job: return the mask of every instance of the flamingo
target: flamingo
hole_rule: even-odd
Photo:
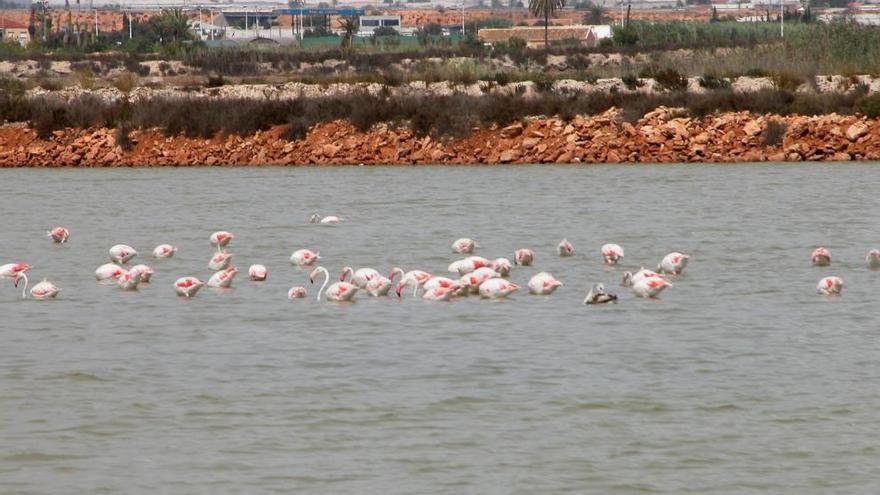
[[[342,269],[339,280],[344,282],[348,276],[351,275],[351,283],[352,283],[361,289],[365,289],[369,281],[374,278],[382,276],[375,269],[369,268],[362,268],[355,270],[351,267],[347,266]]]
[[[453,252],[461,254],[468,254],[472,253],[475,247],[479,247],[476,242],[472,239],[468,238],[461,238],[452,243],[452,248]]]
[[[311,266],[317,261],[321,259],[319,253],[312,251],[308,249],[301,249],[296,251],[291,254],[290,259],[291,264],[299,266]]]
[[[814,266],[827,266],[831,264],[831,256],[829,250],[823,247],[817,247],[812,253],[811,257],[811,261]]]
[[[553,277],[550,273],[544,272],[540,272],[532,277],[529,281],[527,285],[531,294],[540,295],[551,295],[559,287],[563,285],[562,282]]]
[[[117,284],[120,289],[127,291],[132,291],[136,290],[141,281],[141,275],[139,272],[135,272],[128,270],[130,271],[124,271],[117,279]]]
[[[96,279],[100,282],[114,281],[120,277],[125,271],[122,267],[113,263],[107,263],[98,267],[95,272]]]
[[[430,291],[439,288],[443,288],[452,289],[454,292],[461,288],[461,282],[444,277],[432,277],[423,284],[423,290]]]
[[[842,295],[843,281],[840,277],[834,276],[829,276],[820,280],[817,286],[817,292],[822,295]]]
[[[7,278],[15,281],[19,274],[25,272],[31,268],[31,265],[24,263],[11,263],[0,266],[0,278]]]
[[[573,245],[566,239],[564,239],[558,244],[557,249],[558,255],[561,257],[569,257],[573,255]]]
[[[616,265],[620,259],[624,257],[624,251],[622,247],[616,244],[609,244],[602,245],[601,252],[604,262],[609,265]]]
[[[492,262],[485,258],[478,256],[471,256],[464,259],[453,262],[448,267],[448,271],[452,273],[456,273],[460,275],[464,275],[480,268],[491,266]]]
[[[525,266],[530,266],[534,259],[534,252],[530,249],[517,249],[514,254],[514,264]]]
[[[634,283],[644,278],[649,277],[654,277],[665,278],[665,276],[651,270],[641,267],[641,269],[634,274],[628,271],[624,272],[621,284],[622,287],[632,287]]]
[[[61,289],[57,287],[51,282],[44,278],[41,282],[37,283],[31,290],[30,293],[33,298],[40,300],[50,299],[55,298]],[[25,271],[18,271],[13,280],[13,284],[16,288],[23,283],[21,298],[23,299],[27,298],[28,278]]]
[[[873,249],[868,252],[866,257],[866,261],[868,265],[868,267],[872,269],[876,269],[880,268],[880,250]]]
[[[237,268],[233,266],[233,267],[226,268],[215,273],[210,277],[206,285],[213,288],[229,288],[235,276],[238,272]]]
[[[670,287],[671,283],[664,279],[659,277],[645,277],[633,283],[632,288],[633,291],[636,296],[646,298],[656,298],[666,287]]]
[[[480,286],[488,280],[501,277],[501,274],[487,267],[483,267],[463,276],[460,280],[460,284],[468,288],[474,292],[478,292]]]
[[[454,293],[454,289],[441,287],[436,287],[430,290],[426,290],[422,297],[426,300],[435,301],[449,301]]]
[[[687,265],[690,257],[688,255],[677,252],[673,252],[666,255],[661,261],[657,268],[657,272],[665,274],[670,274],[677,275],[681,273]]]
[[[491,268],[502,275],[502,277],[506,277],[509,273],[511,268],[511,262],[506,258],[497,258],[491,262]]]
[[[69,230],[64,227],[59,226],[52,229],[47,232],[47,236],[51,238],[54,242],[59,244],[67,242],[69,237]]]
[[[363,288],[372,296],[377,297],[382,296],[386,296],[390,290],[393,284],[392,284],[391,280],[381,275],[377,275],[368,281]]]
[[[154,258],[159,259],[171,258],[177,251],[177,247],[173,246],[169,244],[160,244],[154,248],[152,254]]]
[[[210,243],[217,248],[217,251],[220,252],[222,247],[226,247],[234,237],[232,233],[225,231],[218,231],[211,234],[209,239]]]
[[[174,284],[177,295],[189,298],[194,297],[204,285],[204,282],[195,277],[187,276],[178,279]]]
[[[330,275],[326,268],[319,266],[312,271],[310,275],[310,282],[314,283],[315,278],[322,273],[325,277],[324,281],[317,295],[317,299],[319,302],[323,294],[327,300],[339,302],[344,301],[351,301],[354,296],[359,289],[355,285],[345,282],[336,282],[327,287],[330,277]]]
[[[479,287],[479,293],[482,298],[494,299],[506,297],[520,288],[518,285],[501,278],[492,278],[482,283]]]
[[[140,283],[150,283],[151,278],[155,271],[150,267],[144,264],[140,264],[131,268],[129,271],[133,273],[140,273],[141,277]]]
[[[300,299],[306,297],[306,289],[300,286],[296,286],[291,288],[288,292],[288,299]]]
[[[138,254],[136,250],[128,245],[118,244],[110,248],[109,253],[111,261],[121,264],[125,264]]]
[[[209,270],[216,272],[228,268],[231,262],[232,254],[225,251],[221,251],[212,256],[212,257],[209,261],[208,266]]]
[[[250,266],[248,272],[250,280],[255,281],[265,281],[268,275],[267,268],[263,265],[259,264],[255,264]]]
[[[606,292],[603,284],[599,283],[594,286],[588,293],[583,303],[586,304],[592,304],[615,303],[618,297],[614,294]]]
[[[314,224],[338,224],[343,222],[344,220],[337,216],[327,216],[322,218],[316,213],[309,218],[309,223]]]
[[[405,280],[410,279],[419,286],[423,284],[433,276],[429,273],[421,270],[413,270],[406,272],[401,268],[397,267],[393,267],[388,277],[393,282],[396,276],[400,275],[402,284]]]

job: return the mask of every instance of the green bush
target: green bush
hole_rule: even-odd
[[[731,85],[727,79],[715,76],[714,74],[705,74],[698,79],[699,85],[703,88],[710,90],[716,90],[729,89]]]
[[[857,111],[867,117],[872,119],[880,117],[880,95],[874,94],[875,95],[864,96],[858,99],[855,104],[855,107]]]
[[[668,68],[654,72],[653,76],[655,80],[661,88],[667,91],[685,91],[688,87],[688,82],[687,78],[672,68]]]

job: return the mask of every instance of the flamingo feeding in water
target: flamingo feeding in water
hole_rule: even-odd
[[[814,266],[827,266],[831,264],[831,258],[830,251],[823,247],[818,247],[812,252],[811,257],[811,261]]]
[[[125,291],[132,291],[136,290],[141,281],[141,273],[132,271],[124,271],[117,279],[117,284],[119,288]]]
[[[208,266],[209,270],[216,272],[228,268],[231,262],[232,254],[225,251],[221,251],[213,255],[209,261]]]
[[[19,274],[25,272],[31,268],[31,265],[24,263],[11,263],[0,266],[0,278],[7,278],[11,280],[15,281]]]
[[[351,283],[362,289],[366,288],[368,282],[372,279],[381,276],[377,270],[370,268],[360,268],[355,270],[351,267],[347,266],[342,269],[339,280],[344,282],[348,276],[351,275]]]
[[[377,275],[368,281],[363,288],[372,296],[377,297],[382,296],[386,296],[390,290],[393,284],[391,280],[381,275]]]
[[[648,277],[652,277],[665,278],[665,276],[643,267],[634,274],[628,271],[624,272],[621,283],[621,287],[632,287],[634,283],[644,278]]]
[[[454,289],[441,287],[436,287],[429,290],[426,289],[422,297],[424,300],[435,301],[449,301],[454,293]]]
[[[213,288],[229,288],[238,271],[236,267],[228,267],[213,274],[209,279],[206,285]]]
[[[180,278],[174,283],[176,295],[180,296],[190,298],[195,296],[204,285],[204,282],[195,277],[188,276]]]
[[[448,267],[448,271],[452,273],[456,273],[460,275],[464,275],[472,272],[480,268],[490,266],[493,264],[488,259],[478,256],[471,256],[464,259],[453,262]]]
[[[112,281],[119,278],[125,270],[121,267],[113,263],[107,263],[98,267],[95,272],[96,280],[102,282]]]
[[[632,289],[636,296],[646,298],[656,298],[666,287],[670,287],[672,284],[663,278],[653,276],[651,277],[643,277],[637,281],[633,282]]]
[[[472,253],[475,247],[479,247],[476,242],[472,239],[468,238],[462,238],[457,240],[452,244],[452,248],[453,252],[461,254],[468,254]]]
[[[61,289],[55,286],[55,285],[44,278],[41,282],[38,283],[31,289],[30,293],[33,298],[40,300],[50,299],[55,298]],[[16,274],[12,284],[17,288],[19,285],[23,285],[21,294],[21,298],[23,299],[27,298],[28,278],[25,271],[21,271]]]
[[[557,246],[557,252],[560,257],[569,257],[573,255],[573,246],[567,239],[563,239]]]
[[[532,277],[529,281],[527,285],[531,294],[540,295],[551,295],[559,287],[563,285],[561,281],[558,280],[550,274],[546,272],[540,272]]]
[[[53,240],[53,242],[61,244],[67,242],[69,238],[69,230],[63,227],[58,226],[52,229],[47,232],[47,236]]]
[[[482,298],[495,299],[506,297],[520,288],[518,285],[501,278],[492,278],[482,283],[479,287],[479,293]]]
[[[296,251],[291,254],[290,259],[291,264],[299,266],[311,266],[317,261],[321,259],[318,252],[314,252],[308,249],[301,249]]]
[[[614,294],[606,292],[603,284],[600,283],[594,286],[588,293],[583,302],[585,304],[594,304],[615,303],[618,297]]]
[[[254,264],[249,267],[248,274],[251,281],[266,281],[268,273],[267,269],[264,265],[258,264]]]
[[[616,244],[609,244],[602,245],[601,252],[604,262],[609,265],[616,265],[620,259],[624,257],[624,251],[622,247]]]
[[[317,295],[317,299],[319,302],[323,294],[327,300],[336,302],[347,301],[351,301],[354,296],[359,289],[355,285],[345,282],[336,282],[327,287],[330,277],[330,275],[326,268],[319,266],[312,271],[310,275],[310,282],[313,283],[316,277],[322,273],[325,277],[324,281]]]
[[[327,216],[322,218],[316,213],[311,215],[309,219],[309,223],[314,224],[325,224],[323,225],[332,224],[338,224],[343,222],[344,220],[337,216]]]
[[[162,259],[171,258],[177,252],[177,248],[169,244],[160,244],[154,248],[152,254],[154,258],[158,259]]]
[[[306,297],[306,289],[300,286],[296,286],[291,288],[288,292],[288,299],[300,299]]]
[[[514,258],[514,264],[525,266],[530,266],[534,259],[534,252],[530,249],[519,249],[515,251]]]
[[[140,283],[150,283],[151,278],[155,271],[150,267],[144,264],[140,264],[131,268],[129,271],[133,273],[139,273],[141,277]]]
[[[866,256],[866,260],[868,267],[872,269],[876,269],[880,268],[880,250],[874,249],[871,249]]]
[[[501,274],[488,267],[483,267],[463,276],[459,281],[460,285],[470,289],[471,292],[478,292],[480,285],[491,279],[500,278]]]
[[[393,282],[397,275],[401,276],[400,284],[405,285],[409,283],[414,283],[418,288],[433,276],[429,273],[421,270],[413,270],[406,272],[400,267],[393,267],[388,277]]]
[[[110,248],[109,253],[111,261],[121,264],[125,264],[138,254],[136,250],[130,246],[122,244],[118,244]]]
[[[234,237],[232,233],[225,231],[218,231],[211,234],[209,239],[210,243],[217,248],[217,251],[220,252],[222,248],[227,246]]]
[[[666,255],[661,261],[657,268],[657,272],[665,274],[679,275],[687,265],[690,257],[688,255],[677,252],[673,252]]]
[[[502,275],[502,277],[506,277],[509,273],[511,269],[511,262],[506,258],[497,258],[491,262],[491,268]]]
[[[817,286],[817,292],[822,295],[842,295],[843,281],[840,277],[834,276],[829,276],[820,280]]]

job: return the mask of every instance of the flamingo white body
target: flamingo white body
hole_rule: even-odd
[[[432,277],[423,284],[423,288],[426,292],[439,288],[453,289],[451,290],[456,291],[461,287],[460,281],[454,280],[444,277]]]
[[[872,249],[874,250],[870,250],[866,256],[866,260],[868,267],[872,269],[876,269],[880,268],[880,250]]]
[[[533,263],[534,257],[534,252],[530,249],[517,249],[514,254],[514,264],[525,266],[529,266]]]
[[[206,285],[213,288],[229,288],[238,271],[236,267],[229,267],[213,274],[209,279]]]
[[[25,272],[31,268],[31,265],[24,263],[11,263],[0,266],[0,278],[7,278],[15,281],[19,274]]]
[[[393,267],[388,278],[393,282],[396,276],[400,275],[400,281],[397,286],[396,291],[399,297],[402,288],[408,285],[412,285],[414,288],[414,295],[420,287],[432,277],[430,273],[420,270],[413,270],[406,272],[402,269],[398,267]]]
[[[96,279],[100,282],[112,281],[118,279],[125,271],[123,268],[116,264],[112,263],[107,263],[98,267],[95,272]]]
[[[668,274],[677,275],[681,273],[687,265],[690,257],[688,255],[677,252],[673,252],[666,255],[661,261],[657,268],[657,272],[664,274]]]
[[[482,283],[479,287],[479,293],[482,298],[494,299],[506,297],[520,288],[518,285],[501,278],[492,278]]]
[[[173,257],[177,251],[176,247],[169,244],[160,244],[154,248],[152,254],[154,258],[159,259],[165,259]]]
[[[600,250],[603,258],[604,263],[611,265],[616,265],[620,259],[624,257],[624,251],[622,247],[616,244],[610,244],[610,243],[602,246]]]
[[[345,281],[348,276],[351,275],[351,283],[362,289],[365,289],[369,281],[374,278],[382,276],[377,270],[370,268],[360,268],[355,270],[351,267],[346,266],[342,270],[339,281]]]
[[[491,268],[502,275],[502,277],[506,277],[509,273],[511,269],[511,262],[506,258],[497,258],[491,262]]]
[[[811,261],[814,266],[827,266],[831,264],[831,256],[829,250],[823,247],[818,247],[812,252],[811,257]]]
[[[467,238],[462,238],[457,240],[452,244],[452,248],[453,252],[461,254],[468,254],[472,253],[474,249],[477,245],[473,239]]]
[[[614,294],[606,292],[603,284],[600,283],[594,286],[588,293],[583,302],[585,304],[594,304],[615,303],[618,297]]]
[[[288,292],[288,299],[298,299],[305,298],[307,293],[305,288],[300,286],[296,286],[291,288]]]
[[[222,251],[213,255],[209,261],[208,266],[209,270],[216,272],[228,268],[231,262],[232,254],[224,251]]]
[[[455,292],[454,289],[441,287],[436,287],[431,289],[426,289],[422,297],[426,300],[433,301],[449,301]]]
[[[180,278],[174,283],[175,291],[177,295],[189,298],[194,297],[204,285],[204,282],[195,277],[188,276]]]
[[[55,243],[64,243],[68,241],[69,237],[69,230],[63,227],[55,227],[47,232],[47,236],[51,238]]]
[[[500,278],[501,274],[488,267],[482,267],[462,277],[459,282],[463,285],[467,287],[473,292],[477,292],[479,287],[485,282],[491,279]]]
[[[254,264],[249,267],[248,274],[250,280],[255,281],[264,281],[267,279],[268,273],[267,269],[264,265],[258,264]]]
[[[824,295],[839,295],[842,293],[843,285],[843,281],[840,277],[834,276],[829,276],[820,280],[817,286],[817,293]]]
[[[322,274],[326,277],[317,295],[317,300],[320,301],[322,295],[329,301],[341,302],[344,301],[351,301],[359,289],[355,285],[345,282],[336,282],[327,286],[330,278],[329,272],[323,267],[319,266],[312,271],[310,275],[310,281],[314,284],[314,280],[318,275]]]
[[[136,250],[130,246],[122,244],[118,244],[110,248],[109,253],[111,261],[121,264],[125,264],[138,254]]]
[[[321,217],[317,214],[313,214],[309,219],[309,223],[316,224],[325,224],[323,225],[332,224],[338,224],[343,222],[343,219],[337,216],[332,216]]]
[[[540,295],[547,295],[551,294],[559,287],[563,285],[561,281],[558,280],[549,273],[545,272],[541,272],[531,277],[527,285],[531,294]]]
[[[389,292],[393,284],[391,280],[381,275],[373,277],[364,285],[363,289],[367,291],[370,295],[375,297],[386,296]]]
[[[209,239],[210,243],[217,248],[218,252],[221,251],[221,248],[225,247],[234,239],[234,235],[227,231],[219,231],[212,233]]]
[[[573,246],[567,239],[563,239],[557,246],[557,252],[560,257],[569,257],[573,255]]]
[[[139,273],[141,278],[140,279],[140,283],[150,283],[151,278],[155,271],[150,267],[143,264],[133,266],[129,271],[133,273]]]
[[[296,251],[291,254],[290,259],[291,264],[299,266],[311,266],[317,261],[321,259],[319,253],[312,251],[308,249],[301,249]]]
[[[632,290],[636,296],[644,298],[655,298],[666,288],[672,285],[666,280],[659,277],[653,276],[651,277],[645,277],[633,283]]]
[[[492,265],[491,261],[485,258],[478,256],[471,256],[464,259],[456,261],[448,266],[448,271],[452,273],[456,273],[460,275],[464,275],[483,267],[488,267]]]
[[[665,278],[665,276],[661,274],[643,267],[634,274],[630,272],[624,272],[621,284],[621,286],[626,287],[632,287],[634,283],[648,277],[654,277]]]
[[[136,290],[141,281],[141,274],[138,272],[133,272],[129,270],[123,272],[117,279],[117,284],[120,289],[127,291],[131,291]]]
[[[56,297],[61,290],[51,282],[43,278],[43,280],[32,287],[30,291],[32,297],[39,300],[51,299]],[[26,275],[22,274],[22,276],[26,278]]]

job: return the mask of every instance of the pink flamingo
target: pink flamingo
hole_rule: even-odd
[[[687,265],[690,257],[691,256],[677,252],[673,252],[666,255],[661,261],[657,268],[657,272],[665,274],[680,275]]]
[[[316,213],[309,218],[309,223],[314,224],[325,224],[323,225],[332,224],[338,224],[343,222],[343,219],[337,216],[332,216],[321,217]]]
[[[404,272],[404,270],[398,267],[393,267],[389,275],[389,280],[393,282],[396,276],[400,275],[401,278],[396,290],[399,297],[402,288],[408,285],[414,285],[414,295],[423,284],[433,276],[429,273],[421,270],[412,270],[408,272]]]
[[[359,289],[355,285],[345,282],[336,282],[327,287],[330,277],[330,275],[326,268],[319,266],[312,271],[310,275],[310,282],[314,283],[315,278],[320,274],[326,275],[324,281],[317,295],[317,299],[319,302],[323,294],[327,300],[336,302],[351,301],[354,296]]]
[[[118,244],[110,248],[109,253],[111,261],[121,264],[125,264],[138,254],[136,250],[130,246],[122,244]]]
[[[457,240],[452,244],[452,248],[453,252],[461,254],[468,254],[472,253],[475,247],[479,247],[476,242],[472,239],[466,238],[462,238]]]
[[[195,296],[204,285],[204,282],[195,277],[188,276],[180,278],[174,284],[177,295],[180,296],[190,298]]]
[[[211,276],[206,285],[213,288],[229,288],[234,278],[238,272],[237,268],[235,266],[226,268],[215,273]]]
[[[479,293],[482,298],[495,299],[506,297],[520,288],[518,285],[501,278],[492,278],[482,283],[479,287]]]
[[[563,285],[561,281],[558,280],[550,274],[546,272],[540,272],[532,277],[529,281],[527,285],[531,294],[540,295],[551,295],[559,287]]]
[[[95,274],[97,281],[101,282],[114,281],[120,277],[125,270],[121,267],[113,263],[107,263],[100,266],[96,269]]]
[[[534,252],[530,249],[519,249],[515,251],[514,258],[514,264],[525,266],[530,266],[534,259]]]
[[[633,283],[632,290],[636,296],[646,298],[655,298],[667,287],[671,287],[671,283],[664,279],[659,277],[645,277]]]
[[[362,289],[366,288],[368,282],[375,277],[380,277],[379,272],[371,268],[362,268],[355,270],[351,267],[347,266],[342,269],[339,280],[344,282],[350,274],[352,283]]]
[[[14,281],[18,276],[19,273],[23,273],[30,269],[31,265],[24,263],[11,263],[0,266],[0,278],[7,278]]]
[[[132,291],[136,290],[141,281],[141,274],[138,272],[124,271],[117,279],[117,284],[120,289],[127,291]]]
[[[144,264],[140,264],[131,268],[129,271],[133,273],[139,273],[141,277],[140,283],[150,283],[151,278],[155,271],[150,267]]]
[[[564,239],[558,244],[557,249],[558,255],[561,257],[569,257],[573,255],[573,245],[566,239]]]
[[[157,259],[161,259],[170,258],[177,252],[177,248],[169,244],[162,244],[155,247],[152,253],[153,257]]]
[[[292,253],[290,259],[291,264],[299,266],[309,266],[313,265],[317,261],[321,259],[321,258],[318,252],[314,252],[308,249],[301,249]]]
[[[61,289],[57,287],[51,282],[44,278],[41,282],[37,283],[31,290],[30,293],[33,298],[40,300],[50,299],[55,298]],[[25,271],[21,271],[16,274],[12,284],[17,288],[18,286],[23,284],[21,295],[22,299],[27,298],[28,278]]]
[[[831,264],[831,256],[829,250],[823,247],[817,247],[812,253],[811,257],[811,261],[814,266],[827,266]]]
[[[449,301],[454,293],[454,290],[450,288],[436,287],[429,290],[426,290],[423,295],[423,299],[431,301]]]
[[[634,274],[628,271],[624,272],[621,283],[621,287],[632,287],[634,283],[644,278],[651,277],[665,278],[665,276],[643,267]]]
[[[829,276],[820,280],[817,286],[817,292],[822,295],[842,295],[843,281],[840,277],[834,276]]]
[[[503,277],[506,277],[509,273],[511,269],[511,262],[506,258],[497,258],[491,262],[491,268],[497,272]]]
[[[300,286],[296,286],[291,288],[288,292],[288,299],[300,299],[306,297],[306,289]]]
[[[386,296],[389,292],[393,284],[391,280],[381,275],[377,275],[369,280],[365,285],[364,288],[370,295],[375,297]]]
[[[211,234],[209,239],[210,243],[217,248],[217,251],[220,252],[222,248],[227,246],[234,237],[232,233],[225,231],[218,231]]]
[[[255,264],[250,266],[248,272],[250,280],[255,281],[265,281],[268,275],[267,268],[263,265],[259,264]]]
[[[208,266],[209,270],[216,272],[228,268],[231,262],[232,254],[225,251],[221,251],[213,255],[209,261]]]
[[[601,248],[601,252],[604,262],[609,265],[614,265],[618,264],[619,260],[624,257],[624,251],[622,247],[616,244],[609,243],[602,246]]]
[[[460,280],[460,284],[468,288],[473,292],[478,292],[480,286],[488,280],[501,277],[501,274],[487,267],[483,267],[463,276]]]
[[[452,273],[456,273],[460,275],[464,275],[483,267],[488,267],[492,265],[491,261],[485,258],[478,256],[471,256],[464,259],[453,262],[448,267],[448,271]]]
[[[64,227],[58,227],[54,228],[47,232],[47,236],[51,238],[55,243],[64,243],[68,241],[69,235],[69,230]]]

